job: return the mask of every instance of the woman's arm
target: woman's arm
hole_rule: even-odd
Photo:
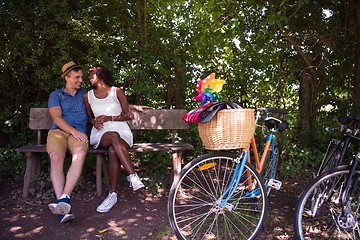
[[[134,109],[140,112],[145,113],[145,110],[143,109],[151,109],[150,107],[142,105],[135,105],[129,104],[129,108],[132,109]]]
[[[112,117],[112,121],[126,121],[131,119],[131,114],[129,105],[127,99],[123,90],[119,88],[117,88],[116,91],[117,97],[120,103],[122,110],[122,111],[121,115],[115,116]]]
[[[88,92],[86,92],[83,96],[83,101],[84,101],[89,123],[91,123],[97,130],[101,130],[103,128],[103,124],[95,120],[93,113],[91,109],[91,107],[88,100]]]

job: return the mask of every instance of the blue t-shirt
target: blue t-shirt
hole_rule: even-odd
[[[87,123],[88,119],[85,106],[83,99],[83,95],[87,92],[87,90],[80,88],[77,92],[74,97],[70,93],[64,92],[64,88],[56,90],[50,94],[48,102],[48,109],[53,107],[60,106],[62,111],[62,118],[68,122],[71,126],[84,133],[87,134]],[[51,129],[61,129],[54,123],[53,123]]]

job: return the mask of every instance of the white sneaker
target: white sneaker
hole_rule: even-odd
[[[117,202],[117,193],[115,192],[111,192],[113,193],[109,193],[108,197],[97,207],[97,211],[101,213],[104,213],[109,211]]]
[[[130,174],[127,178],[127,179],[130,183],[130,187],[134,188],[133,189],[133,191],[136,191],[141,188],[144,188],[145,186],[141,181],[137,174],[135,172],[134,174]]]

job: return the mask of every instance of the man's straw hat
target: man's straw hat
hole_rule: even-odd
[[[84,68],[82,66],[78,65],[71,61],[67,63],[62,67],[62,72],[61,77],[64,78],[72,69],[77,68],[81,68],[84,72]]]

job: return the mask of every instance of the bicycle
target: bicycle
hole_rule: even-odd
[[[354,136],[358,133],[359,117],[343,117],[338,119],[343,124],[345,124],[349,131],[345,135],[343,140],[335,143],[334,147],[332,147],[332,154],[327,154],[319,171],[326,169],[326,165],[336,167],[321,173],[309,183],[300,196],[295,210],[294,227],[295,235],[296,239],[338,238],[341,239],[360,239],[359,212],[359,208],[360,192],[358,188],[358,183],[360,175],[360,167],[358,164],[360,153],[359,151],[349,165],[340,165],[343,161],[345,153],[349,146],[351,139],[360,141],[360,137]]]
[[[168,207],[168,212],[170,224],[178,239],[255,239],[262,227],[265,219],[268,204],[267,195],[267,191],[260,173],[248,160],[249,153],[243,149],[239,149],[239,154],[234,154],[226,152],[214,152],[203,155],[193,160],[186,165],[174,181],[169,194]],[[279,125],[282,121],[278,119],[267,116],[265,120],[271,120],[273,128]],[[266,114],[269,112],[288,113],[284,110],[271,108],[265,108]],[[256,122],[261,115],[257,114]]]
[[[358,117],[354,116],[349,117],[347,116],[339,116],[338,120],[340,124],[340,130],[345,132],[344,136],[342,140],[332,139],[330,141],[323,160],[319,168],[317,173],[314,178],[324,172],[336,166],[340,166],[344,157],[346,151],[350,145],[351,136],[356,136],[359,131],[359,121]]]

